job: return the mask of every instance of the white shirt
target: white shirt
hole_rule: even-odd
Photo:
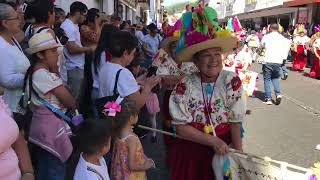
[[[77,165],[73,179],[76,180],[110,180],[108,172],[108,168],[104,159],[101,157],[99,161],[100,161],[100,166],[88,162],[83,158],[82,153],[81,153],[79,161]],[[91,169],[93,170],[88,170]],[[94,171],[96,172],[93,172]]]
[[[61,78],[54,73],[49,72],[47,69],[38,69],[33,73],[32,80],[32,87],[41,98],[44,99],[57,108],[62,109],[63,111],[64,108],[57,97],[52,94],[51,92],[55,89],[64,85],[61,79]],[[43,105],[39,99],[34,95],[31,95],[31,100],[33,104],[39,106],[43,106]],[[28,85],[27,83],[27,88],[29,91]]]
[[[69,39],[68,38],[68,42],[75,42],[79,47],[83,47],[81,43],[81,41],[79,27],[78,25],[73,23],[70,19],[66,19],[61,25],[60,27],[64,30],[66,35]],[[71,70],[77,68],[82,69],[84,68],[85,58],[85,53],[77,54],[70,54],[67,48],[64,48],[64,52],[66,60],[66,64],[67,70]]]
[[[99,97],[111,96],[114,95],[113,91],[115,83],[116,77],[116,75],[119,69],[123,69],[120,73],[117,86],[117,90],[120,96],[122,97],[126,97],[138,91],[139,91],[140,87],[134,77],[132,73],[126,68],[121,66],[121,65],[109,62],[108,62],[103,66],[101,68],[99,74],[101,74],[99,77]]]
[[[293,43],[295,44],[302,45],[306,45],[310,40],[311,39],[307,36],[306,35],[302,37],[299,35],[297,36],[293,39]]]
[[[106,65],[106,61],[107,63],[105,52],[102,52],[101,54],[100,63],[99,67],[97,69],[97,73],[95,73],[94,65],[92,62],[92,72],[93,84],[93,88],[99,89],[99,78],[100,70],[102,66]]]
[[[25,74],[30,65],[29,61],[23,52],[19,44],[16,44],[19,46],[9,44],[7,41],[0,36],[0,86],[5,88],[4,92],[4,96],[3,98],[5,102],[9,107],[12,112],[23,112],[21,108],[19,108],[18,103],[21,97],[23,85]]]
[[[152,54],[151,55],[153,58],[154,56],[157,52],[159,47],[162,40],[162,37],[158,34],[154,37],[150,36],[150,34],[146,34],[148,35],[144,36],[144,43],[146,43],[149,49],[149,51],[150,49]]]
[[[265,35],[262,40],[260,45],[264,45],[265,49],[266,50],[264,59],[265,63],[273,63],[282,64],[284,59],[284,50],[288,49],[290,46],[287,39],[277,32],[272,32],[270,33]]]

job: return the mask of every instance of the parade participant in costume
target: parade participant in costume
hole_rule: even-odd
[[[175,86],[182,78],[186,74],[191,74],[194,72],[198,71],[197,67],[191,62],[177,62],[175,59],[175,51],[177,46],[177,42],[179,38],[180,32],[181,21],[179,19],[172,29],[171,29],[162,43],[161,46],[169,55],[164,59],[160,65],[157,70],[157,75],[162,77],[161,83],[165,91],[163,102],[163,109],[165,121],[164,129],[170,129],[171,118],[169,112],[169,99],[172,91]],[[169,137],[165,136],[165,140],[169,143]]]
[[[248,70],[252,63],[252,56],[250,48],[246,45],[242,43],[240,43],[241,45],[235,50],[230,54],[227,57],[224,61],[224,68],[222,69],[236,73],[240,77],[246,96],[252,96],[253,94],[257,89],[257,79],[258,73],[251,71]]]
[[[248,46],[242,43],[239,44],[243,44],[242,45],[238,47],[238,48],[228,55],[224,63],[225,66],[224,69],[227,70],[238,73],[238,70],[247,70],[247,68],[251,66],[252,62],[251,50],[250,50]]]
[[[235,73],[223,70],[222,61],[222,54],[230,51],[237,46],[237,38],[233,37],[228,30],[222,30],[216,23],[217,12],[210,7],[203,7],[199,6],[193,13],[182,18],[183,25],[181,37],[178,44],[176,57],[178,61],[193,61],[198,68],[200,72],[185,76],[177,85],[173,91],[169,101],[170,113],[173,119],[172,124],[176,126],[177,134],[187,140],[176,139],[169,149],[169,168],[171,168],[170,180],[192,180],[197,179],[206,180],[210,180],[214,179],[214,173],[211,167],[211,162],[214,154],[225,155],[228,151],[228,145],[238,150],[242,151],[241,126],[246,111],[241,80]]]
[[[293,70],[298,71],[303,71],[306,65],[307,61],[307,57],[305,52],[306,48],[306,42],[307,44],[310,40],[310,38],[306,35],[306,31],[303,25],[299,25],[298,27],[297,25],[297,31],[298,35],[293,39],[293,44],[292,49],[295,53],[293,57]]]
[[[314,60],[313,65],[310,71],[309,76],[314,77],[318,79],[320,79],[320,32],[317,32],[311,37],[310,44],[312,46],[312,50],[315,55],[315,56]]]
[[[253,30],[249,33],[251,33],[246,39],[247,44],[251,51],[253,61],[255,61],[256,57],[256,50],[260,45],[260,40],[255,30]]]

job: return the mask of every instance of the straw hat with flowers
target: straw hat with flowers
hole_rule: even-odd
[[[181,23],[180,38],[178,42],[176,59],[179,61],[191,61],[194,54],[206,49],[211,48],[221,48],[223,54],[224,53],[231,51],[238,46],[238,39],[232,35],[230,31],[223,29],[218,25],[217,20],[217,13],[213,8],[209,7],[204,7],[200,4],[192,12],[188,12],[184,13],[181,19]]]
[[[36,33],[36,34],[32,36],[28,43],[29,47],[29,48],[26,49],[26,52],[29,54],[34,54],[38,52],[50,49],[61,47],[61,45],[57,43],[56,39],[48,32],[39,32],[41,33]]]
[[[175,24],[175,25],[168,28],[167,34],[165,34],[165,38],[162,42],[161,44],[161,48],[162,48],[169,52],[170,48],[170,46],[173,42],[178,41],[180,36],[181,20],[179,19]]]

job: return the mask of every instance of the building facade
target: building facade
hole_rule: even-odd
[[[298,23],[309,24],[313,23],[314,19],[320,15],[319,8],[319,4],[320,0],[211,0],[210,5],[216,8],[218,12],[219,20],[222,22],[226,22],[229,17],[237,16],[243,25],[252,29],[257,28],[263,27],[271,23],[280,23],[284,28],[288,28],[290,25],[294,25]]]
[[[55,0],[55,5],[62,8],[63,9],[67,12],[69,12],[69,8],[71,4],[75,1],[80,1],[84,3],[89,7],[87,8],[95,8],[99,9],[109,15],[116,14],[122,18],[122,20],[129,20],[133,23],[137,23],[143,20],[145,15],[144,13],[148,10],[149,10],[149,6],[147,2],[147,0]]]

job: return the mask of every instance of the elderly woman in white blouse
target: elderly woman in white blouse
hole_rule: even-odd
[[[224,155],[228,153],[230,147],[242,151],[241,125],[245,117],[246,107],[243,90],[240,78],[233,72],[223,70],[222,59],[222,54],[229,52],[237,46],[237,38],[232,36],[227,30],[221,30],[208,22],[202,21],[194,24],[187,30],[184,29],[180,31],[185,32],[185,36],[181,36],[179,40],[183,46],[178,45],[176,59],[181,62],[188,62],[193,61],[198,68],[199,72],[184,76],[174,89],[169,100],[169,108],[172,119],[172,125],[176,127],[176,133],[184,139],[176,139],[170,146],[168,153],[168,165],[171,171],[169,180],[210,180],[215,179],[211,163],[214,155]],[[215,10],[209,7],[197,8],[194,12],[201,12],[209,19],[216,19],[211,15],[216,14]],[[192,20],[195,22],[200,19],[197,14],[192,14]],[[207,27],[208,31],[200,31],[203,27]]]
[[[3,98],[5,102],[13,113],[14,118],[22,129],[22,121],[21,115],[25,112],[17,105],[20,99],[22,94],[23,82],[25,74],[30,65],[29,61],[23,52],[18,42],[14,36],[21,32],[21,24],[20,17],[18,13],[14,8],[20,7],[17,5],[14,7],[4,3],[0,3],[0,85],[5,89]],[[22,179],[30,178],[33,179],[33,171],[28,151],[26,144],[22,135],[22,130],[14,144],[12,146],[18,156],[20,169],[22,174]]]

